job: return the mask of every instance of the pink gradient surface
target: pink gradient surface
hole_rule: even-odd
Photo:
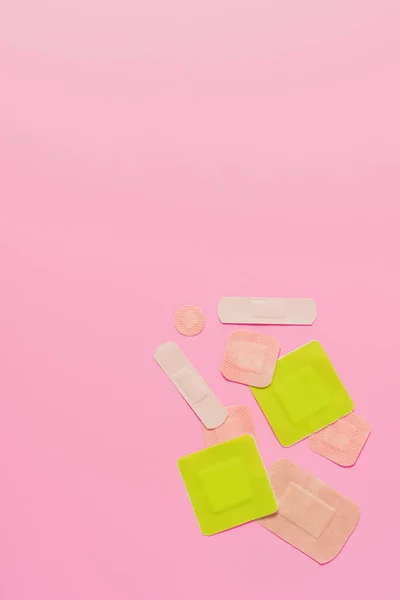
[[[393,598],[397,597],[400,482],[398,463],[399,408],[400,94],[400,4],[398,0],[281,0],[169,0],[0,0],[0,591],[0,600],[221,600]],[[176,466],[177,458],[203,447],[200,424],[151,357],[158,343],[176,340],[225,405],[246,404],[254,410],[258,443],[266,466],[284,455],[361,505],[361,523],[339,557],[324,568],[253,523],[208,539],[200,533]],[[354,401],[358,413],[371,421],[372,433],[355,467],[345,470],[310,451],[307,441],[288,449],[281,448],[247,388],[224,380],[219,370],[227,336],[236,326],[222,326],[217,319],[216,304],[222,295],[311,296],[317,301],[318,317],[314,327],[255,327],[278,338],[283,354],[313,338],[321,341]],[[182,338],[173,327],[173,312],[184,303],[195,303],[206,312],[206,328],[198,338]]]

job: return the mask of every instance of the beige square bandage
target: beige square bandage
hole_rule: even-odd
[[[369,423],[363,418],[357,414],[351,413],[320,431],[309,437],[309,444],[312,450],[318,454],[342,466],[352,466],[356,461],[369,436],[371,429]]]
[[[311,474],[303,470],[286,459],[281,459],[273,464],[267,471],[278,503],[279,509],[276,514],[258,520],[258,523],[321,564],[328,562],[337,556],[357,525],[360,517],[360,508],[350,500],[328,486]]]
[[[255,437],[255,427],[251,410],[249,407],[242,405],[228,406],[228,416],[226,420],[221,426],[211,430],[209,430],[202,426],[202,432],[206,448],[207,447],[211,446],[248,434]]]
[[[218,307],[218,315],[222,323],[237,324],[278,324],[309,325],[313,323],[316,317],[316,306],[314,301],[310,298],[268,298],[234,297],[223,297],[220,301]]]
[[[254,332],[239,330],[235,330],[229,335],[221,367],[221,371],[225,378],[231,381],[253,386],[259,388],[267,387],[271,382],[273,377],[280,349],[279,343],[275,338]]]
[[[212,429],[220,426],[226,419],[228,415],[227,410],[209,388],[200,375],[175,343],[171,342],[166,342],[157,348],[154,357],[156,361],[175,386],[186,401],[207,429]]]

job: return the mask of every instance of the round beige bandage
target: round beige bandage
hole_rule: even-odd
[[[192,305],[184,305],[177,310],[174,317],[174,325],[178,332],[185,336],[194,336],[199,334],[204,329],[205,321],[204,314],[199,307]]]

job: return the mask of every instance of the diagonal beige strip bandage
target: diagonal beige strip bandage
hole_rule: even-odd
[[[227,410],[209,388],[200,375],[177,345],[172,342],[166,342],[157,348],[154,358],[159,365],[172,382],[207,429],[212,429],[218,427],[223,424],[229,414]]]
[[[354,465],[371,432],[371,428],[368,422],[363,418],[357,414],[351,413],[320,431],[309,437],[309,444],[312,450],[318,454],[342,466],[350,466]]]
[[[313,323],[316,317],[316,306],[314,301],[310,298],[262,298],[240,297],[222,297],[218,306],[218,315],[222,323],[235,324],[278,324],[309,325]]]
[[[328,562],[337,556],[357,525],[360,517],[360,508],[350,500],[328,486],[311,474],[303,470],[285,458],[276,462],[267,470],[279,507],[278,513],[258,520],[258,523],[321,564]]]

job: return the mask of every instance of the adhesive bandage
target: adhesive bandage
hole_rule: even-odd
[[[189,305],[184,305],[177,310],[174,316],[174,326],[178,332],[185,336],[194,336],[199,334],[204,329],[205,319],[203,312],[197,306]]]
[[[235,330],[229,335],[221,367],[221,371],[224,376],[228,380],[261,388],[268,386],[272,380],[279,354],[280,348],[278,341],[275,338],[254,332],[239,330]]]
[[[342,384],[322,346],[318,342],[313,341],[289,353],[278,360],[273,380],[270,386],[262,389],[251,386],[251,390],[282,446],[290,446],[324,428],[353,411],[353,402]]]
[[[206,448],[207,447],[212,446],[247,434],[255,437],[256,432],[251,409],[249,407],[242,405],[228,406],[228,416],[226,420],[221,426],[211,430],[209,430],[202,426],[202,432]]]
[[[314,301],[310,298],[262,298],[240,297],[222,297],[218,306],[218,315],[222,323],[235,324],[276,324],[311,325],[314,321],[316,317],[316,306]]]
[[[253,436],[245,435],[223,443],[215,445],[184,457],[178,461],[178,466],[195,513],[201,530],[204,535],[212,535],[273,513],[277,511],[277,503]]]
[[[154,355],[155,360],[172,382],[207,429],[212,429],[221,425],[226,419],[228,415],[227,410],[208,387],[200,375],[175,343],[171,342],[167,342],[158,347]]]
[[[320,431],[316,433],[309,438],[309,444],[312,450],[318,454],[342,466],[352,466],[356,461],[363,447],[367,440],[371,430],[369,423],[363,418],[357,414],[351,413]]]
[[[327,563],[338,555],[341,550],[358,523],[360,516],[360,508],[350,500],[286,459],[282,459],[273,464],[267,471],[276,497],[278,501],[279,509],[276,514],[261,519],[257,522],[264,527],[321,564]]]

